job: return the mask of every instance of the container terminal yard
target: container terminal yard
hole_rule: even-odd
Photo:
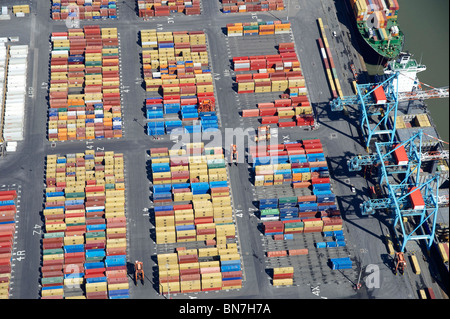
[[[428,97],[448,98],[448,89],[400,91],[401,70],[406,65],[420,72],[425,68],[409,56],[389,65],[394,72],[375,78],[368,75],[354,22],[356,1],[300,0],[238,2],[214,0],[182,1],[131,1],[20,1],[4,0],[0,19],[2,95],[2,145],[0,163],[0,297],[4,299],[312,299],[448,299],[448,143],[441,140],[424,105]],[[380,1],[389,6],[394,1]]]

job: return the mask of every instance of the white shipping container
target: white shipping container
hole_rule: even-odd
[[[23,134],[18,133],[16,134],[7,134],[9,135],[4,134],[4,139],[6,142],[17,141],[22,141],[23,139]]]
[[[12,142],[8,142],[7,144],[6,151],[9,152],[15,152],[17,148],[17,142],[13,141]]]
[[[4,132],[22,131],[23,129],[23,123],[21,122],[17,122],[13,123],[5,123],[4,128]]]
[[[288,34],[291,32],[288,30],[275,30],[275,32],[273,33],[278,34]]]
[[[67,36],[52,36],[51,39],[52,42],[56,40],[67,40]]]
[[[67,50],[52,50],[51,53],[52,56],[67,56],[69,55],[69,51]]]
[[[144,47],[145,46],[153,46],[158,44],[158,42],[156,41],[144,41],[146,42],[142,42],[142,46]]]

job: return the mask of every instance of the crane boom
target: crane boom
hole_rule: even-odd
[[[444,87],[442,88],[434,88],[430,90],[421,90],[410,92],[399,92],[398,94],[398,98],[399,102],[401,102],[411,100],[423,100],[435,98],[448,98],[449,96],[449,89],[448,87]]]

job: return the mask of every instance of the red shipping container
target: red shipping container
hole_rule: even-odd
[[[278,123],[278,117],[276,116],[266,116],[261,118],[261,124],[274,124]]]
[[[403,145],[401,146],[397,144],[398,145],[394,145],[394,149],[393,154],[396,161],[396,165],[407,165],[409,161],[406,151]]]
[[[413,210],[421,210],[425,208],[425,203],[421,192],[419,188],[415,187],[413,187],[409,189],[410,195],[409,193],[409,198],[411,202]]]
[[[294,121],[290,121],[286,122],[279,122],[278,125],[280,127],[294,127],[296,126],[296,122]]]

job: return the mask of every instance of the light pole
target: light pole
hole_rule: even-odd
[[[290,4],[291,0],[287,0],[287,16],[286,20],[288,21],[289,17],[289,12]]]

